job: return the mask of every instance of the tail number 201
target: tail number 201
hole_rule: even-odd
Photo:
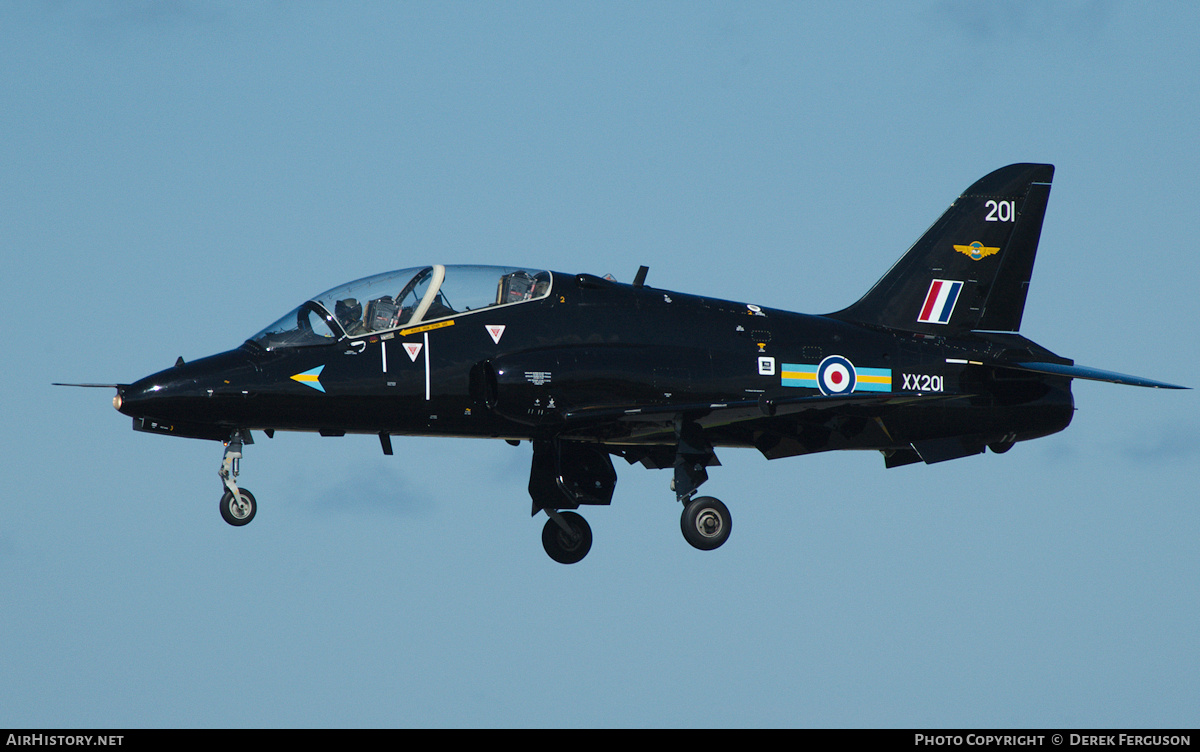
[[[990,210],[984,219],[989,222],[1011,222],[1015,220],[1015,200],[988,200],[984,206]]]

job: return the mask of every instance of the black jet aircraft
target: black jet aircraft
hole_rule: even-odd
[[[1183,388],[1077,365],[1018,334],[1054,170],[1046,164],[1013,164],[975,181],[859,302],[827,315],[809,315],[657,289],[645,284],[646,266],[629,285],[596,276],[516,267],[431,265],[402,269],[346,283],[303,303],[235,349],[175,366],[117,388],[114,404],[142,432],[223,441],[221,514],[230,525],[246,525],[256,514],[256,498],[237,483],[243,447],[253,441],[251,432],[306,431],[328,436],[374,434],[389,455],[392,436],[480,437],[533,443],[529,487],[533,513],[546,512],[542,543],[553,560],[572,564],[587,555],[593,538],[586,520],[570,509],[611,503],[617,478],[611,457],[672,470],[683,535],[692,546],[709,551],[723,544],[731,532],[731,514],[719,499],[696,495],[721,447],[753,447],[769,459],[833,450],[877,450],[888,468],[1008,450],[1016,443],[1062,431],[1073,419],[1072,379],[1086,379],[1149,387]]]

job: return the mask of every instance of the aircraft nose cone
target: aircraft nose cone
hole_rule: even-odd
[[[147,408],[155,403],[156,399],[166,388],[161,379],[156,379],[156,375],[142,379],[132,384],[118,388],[118,393],[113,399],[114,407],[121,413],[135,417],[141,417],[147,414]]]
[[[248,400],[240,398],[253,383],[257,368],[242,352],[229,351],[188,363],[181,363],[127,385],[120,386],[113,403],[120,412],[133,418],[133,426],[135,430],[186,437],[217,440],[227,439],[234,428],[246,425]]]
[[[195,412],[211,400],[212,396],[232,380],[240,380],[251,367],[243,354],[231,351],[184,364],[182,363],[143,378],[131,384],[119,388],[113,405],[124,414],[134,417],[153,417],[165,419],[186,420],[196,419]]]

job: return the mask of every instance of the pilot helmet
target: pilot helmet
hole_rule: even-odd
[[[354,298],[345,299],[337,301],[335,305],[335,315],[339,322],[345,325],[361,322],[362,316],[362,305]]]

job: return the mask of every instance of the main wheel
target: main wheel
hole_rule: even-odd
[[[239,488],[239,498],[235,500],[232,493],[227,489],[220,499],[220,510],[222,518],[229,524],[235,526],[243,526],[251,522],[256,513],[257,507],[254,496],[247,490]]]
[[[719,547],[729,538],[732,524],[729,510],[721,501],[712,497],[697,497],[686,504],[681,517],[681,528],[683,535],[689,544],[700,550],[711,550]]]
[[[542,543],[547,554],[555,561],[564,564],[571,564],[582,560],[589,552],[592,542],[592,533],[589,525],[583,517],[573,512],[568,511],[558,513],[573,531],[569,534],[553,519],[547,520],[542,533]]]

